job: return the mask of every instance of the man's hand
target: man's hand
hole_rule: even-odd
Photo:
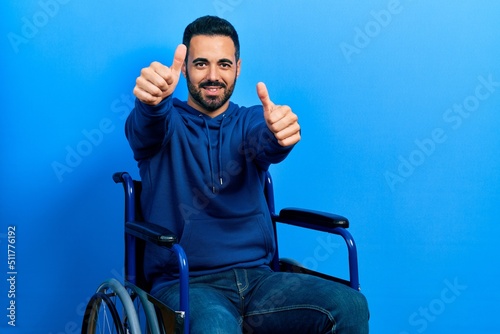
[[[141,69],[141,74],[136,80],[136,85],[133,90],[134,95],[142,102],[151,105],[157,105],[165,98],[171,95],[174,91],[179,81],[182,65],[184,62],[186,54],[186,46],[182,44],[177,47],[175,52],[173,62],[170,68],[158,62],[153,62],[149,67]]]
[[[260,82],[257,85],[257,93],[262,103],[264,111],[264,117],[268,127],[274,134],[277,139],[279,144],[283,146],[289,146],[295,144],[301,139],[300,132],[300,127],[297,115],[293,113],[290,107],[286,106],[276,105],[271,101],[266,87],[264,83]]]

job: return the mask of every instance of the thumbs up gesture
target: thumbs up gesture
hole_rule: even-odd
[[[181,44],[177,48],[174,54],[174,58],[171,67],[167,67],[159,62],[152,62],[149,67],[142,69],[140,75],[136,80],[136,85],[133,90],[134,95],[142,102],[151,105],[157,105],[165,98],[171,95],[174,91],[179,81],[181,70],[183,65],[187,50],[185,45]]]
[[[270,99],[267,89],[264,83],[260,82],[257,85],[257,93],[264,109],[264,118],[268,127],[274,134],[281,146],[289,146],[295,144],[301,139],[300,128],[297,115],[293,113],[290,107],[288,106],[275,105]]]

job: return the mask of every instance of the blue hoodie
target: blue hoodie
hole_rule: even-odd
[[[265,173],[271,164],[281,162],[293,147],[281,147],[264,121],[262,106],[241,107],[231,102],[226,111],[213,119],[175,98],[169,97],[156,106],[149,106],[137,100],[135,106],[126,122],[126,135],[138,164],[143,187],[141,201],[144,220],[167,227],[178,236],[180,244],[186,252],[190,269],[190,276],[204,275],[238,267],[255,267],[269,264],[275,251],[274,237],[271,220],[263,192]],[[177,271],[177,261],[170,251],[154,245],[148,245],[145,258],[145,273],[153,288],[178,278]]]

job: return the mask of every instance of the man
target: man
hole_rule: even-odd
[[[157,62],[142,70],[134,89],[136,104],[126,123],[126,134],[139,166],[143,187],[141,199],[144,219],[166,227],[178,235],[180,244],[187,254],[190,270],[190,309],[191,333],[319,333],[368,333],[368,310],[364,295],[343,285],[304,275],[271,272],[269,265],[275,250],[271,220],[263,192],[264,176],[270,164],[282,161],[300,139],[300,128],[297,117],[288,106],[274,105],[263,82],[257,84],[257,93],[262,105],[245,108],[229,102],[241,69],[238,34],[230,23],[217,17],[204,16],[186,26],[182,45],[177,46],[171,68]],[[173,309],[178,308],[177,262],[170,252],[151,245],[146,251],[145,273],[152,286],[151,293]],[[172,97],[182,72],[185,77],[189,92],[186,103]]]

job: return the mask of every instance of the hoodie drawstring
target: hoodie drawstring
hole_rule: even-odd
[[[219,137],[218,148],[219,168],[219,181],[221,186],[223,185],[222,168],[222,135],[223,131],[222,130],[226,114],[223,114],[219,129]]]
[[[209,149],[208,152],[209,159],[210,175],[212,185],[212,192],[215,194],[217,191],[216,184],[214,178],[214,168],[212,158],[211,149],[212,151],[212,146],[209,127],[207,122],[202,113],[198,116],[202,117],[205,127],[205,131],[207,136]],[[218,151],[218,162],[219,166],[218,179],[220,185],[223,186],[223,180],[221,168],[222,168],[222,132],[223,124],[225,119],[225,115],[223,113],[221,122],[219,126],[219,140],[217,149]]]

